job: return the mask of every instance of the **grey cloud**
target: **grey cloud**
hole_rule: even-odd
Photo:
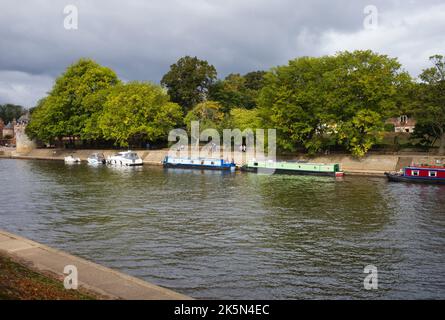
[[[370,1],[324,0],[306,1],[284,0],[141,0],[119,1],[55,0],[25,1],[2,0],[0,6],[0,70],[21,72],[31,77],[55,78],[71,63],[82,57],[90,57],[116,70],[122,79],[149,80],[158,82],[171,64],[183,55],[195,55],[215,65],[221,78],[232,71],[242,73],[258,69],[268,69],[273,66],[286,63],[290,59],[304,55],[319,55],[353,47],[352,43],[362,43],[363,33],[363,9]],[[421,41],[419,51],[444,48],[443,44],[437,45],[437,38],[441,39],[443,31],[423,22],[416,27],[429,32],[417,32],[412,38],[405,35],[391,35],[396,42],[400,38],[407,43],[392,52],[385,41],[378,41],[374,48],[398,56],[404,47],[413,48]],[[415,1],[379,0],[374,2],[383,16],[389,16],[397,21],[439,5],[442,1],[437,0]],[[34,94],[33,102],[40,98],[38,89],[27,93],[12,91],[4,73],[0,73],[0,100],[10,99],[18,104]],[[63,28],[63,7],[68,4],[75,4],[79,10],[79,29],[68,31]],[[416,72],[421,69],[422,60],[405,58],[408,70]],[[391,30],[391,22],[383,21],[386,29]],[[400,32],[405,31],[398,26]]]

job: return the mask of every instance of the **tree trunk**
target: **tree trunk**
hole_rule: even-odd
[[[442,132],[440,141],[439,154],[440,155],[445,155],[445,132]]]

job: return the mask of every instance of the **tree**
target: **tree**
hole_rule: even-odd
[[[381,120],[381,116],[379,113],[367,109],[363,110],[359,110],[355,116],[349,121],[342,123],[341,127],[338,128],[338,135],[340,142],[342,142],[353,155],[363,157],[371,147],[381,139],[383,127]]]
[[[161,87],[150,83],[130,82],[131,83],[116,86],[110,90],[103,107],[103,111],[98,118],[97,126],[101,131],[104,138],[108,140],[113,140],[118,145],[123,146],[127,146],[141,142],[154,141],[167,137],[170,130],[174,129],[181,121],[183,114],[180,106],[170,101],[169,97]]]
[[[391,110],[396,108],[397,97],[401,88],[411,81],[409,75],[401,70],[401,65],[394,59],[368,51],[356,51],[354,52],[343,52],[336,55],[317,58],[304,57],[289,62],[289,65],[275,68],[265,77],[266,84],[261,93],[259,102],[268,123],[278,129],[279,137],[278,142],[281,147],[291,150],[300,145],[312,154],[335,145],[341,145],[354,155],[362,157],[379,138],[377,129],[383,126],[383,122]]]
[[[15,118],[16,120],[27,111],[25,109],[23,106],[11,104],[3,104],[5,105],[0,105],[0,119],[2,119],[5,124],[12,122]]]
[[[81,137],[85,132],[85,128],[90,118],[94,117],[94,113],[101,111],[102,105],[86,105],[84,101],[87,101],[89,96],[94,94],[99,91],[115,86],[120,82],[113,70],[102,66],[91,60],[87,59],[81,59],[69,67],[61,76],[57,78],[53,87],[48,96],[40,101],[31,116],[31,125],[27,128],[27,132],[32,138],[36,138],[47,142],[57,138],[68,137]]]
[[[225,112],[229,112],[233,108],[239,107],[247,109],[253,109],[256,105],[256,101],[263,84],[264,71],[254,71],[242,76],[239,74],[230,74],[223,80],[218,81],[210,88],[210,99],[221,103]]]
[[[429,58],[434,67],[424,70],[419,77],[421,82],[418,86],[416,91],[418,99],[414,102],[414,114],[417,120],[417,124],[415,130],[415,136],[423,139],[432,143],[438,140],[440,141],[439,154],[444,156],[445,152],[445,57],[441,55],[436,55]]]
[[[257,109],[248,110],[243,108],[235,108],[230,111],[230,124],[232,129],[239,129],[242,131],[249,129],[255,130],[262,127],[262,120]]]
[[[265,85],[260,94],[259,101],[260,113],[270,128],[276,128],[278,134],[277,141],[279,146],[286,150],[293,150],[300,145],[313,154],[321,149],[320,141],[324,134],[323,129],[325,124],[331,122],[330,115],[326,113],[326,85],[322,77],[332,63],[332,59],[327,57],[319,58],[302,57],[289,62],[288,66],[280,66],[273,69],[265,76]]]
[[[181,58],[174,64],[170,66],[170,71],[164,75],[161,81],[161,84],[166,87],[173,102],[175,102],[182,106],[183,110],[187,112],[193,108],[197,104],[206,100],[209,89],[216,79],[217,75],[215,67],[206,61],[198,59],[199,58],[188,56]]]
[[[195,106],[192,110],[188,112],[184,120],[185,124],[186,124],[189,131],[191,130],[191,125],[192,121],[200,121],[200,130],[210,129],[214,129],[218,130],[222,129],[223,123],[224,125],[225,116],[222,110],[222,106],[218,102],[212,101],[207,101],[199,104]]]

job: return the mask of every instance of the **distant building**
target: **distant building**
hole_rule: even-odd
[[[26,135],[25,130],[30,120],[30,116],[29,112],[20,117],[16,122],[15,126],[14,127],[14,142],[16,145],[16,151],[19,153],[26,153],[30,151],[35,148],[36,148],[36,144]]]
[[[13,138],[15,136],[14,131],[14,123],[10,122],[2,129],[2,134],[3,138],[8,138],[6,137]]]
[[[398,133],[413,133],[416,125],[416,120],[408,117],[407,115],[402,115],[402,116],[395,118],[388,119],[387,123],[390,124],[394,125],[394,131]]]
[[[0,117],[0,139],[3,138],[3,129],[5,125],[4,126],[4,122]]]
[[[28,124],[30,120],[30,115],[28,111],[27,113],[21,116],[16,122],[17,125],[26,125]]]

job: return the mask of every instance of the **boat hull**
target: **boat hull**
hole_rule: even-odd
[[[390,182],[399,182],[412,183],[433,184],[445,185],[445,179],[441,178],[434,178],[418,177],[406,176],[388,173],[385,173],[385,174]]]
[[[197,164],[196,165],[188,164],[179,164],[165,163],[163,164],[164,168],[185,169],[207,170],[226,171],[235,171],[235,167],[233,166],[209,166]]]
[[[274,174],[296,175],[315,176],[323,176],[336,177],[343,176],[343,173],[339,172],[326,172],[312,171],[298,170],[284,169],[276,168],[278,169],[269,168],[265,168],[249,167],[245,166],[241,168],[241,171],[255,173]]]

